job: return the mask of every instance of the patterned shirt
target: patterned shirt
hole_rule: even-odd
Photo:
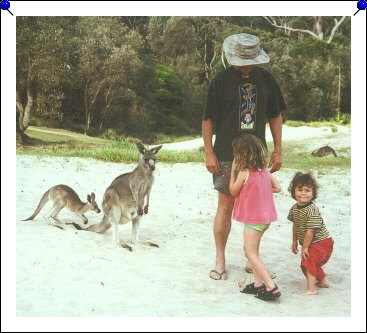
[[[322,218],[319,210],[315,204],[311,201],[310,203],[304,206],[299,206],[297,203],[293,205],[288,215],[288,220],[289,220],[295,223],[298,240],[300,245],[302,245],[308,228],[315,229],[314,235],[311,243],[315,243],[330,237],[329,233],[325,226],[324,222]]]
[[[265,130],[267,120],[277,117],[286,107],[280,88],[276,80],[269,70],[263,67],[257,66],[247,75],[243,75],[231,66],[217,73],[211,82],[208,91],[205,109],[202,118],[204,120],[211,119],[215,126],[215,130],[216,138],[214,146],[214,150],[216,155],[220,161],[233,161],[232,144],[233,140],[238,136],[244,133],[253,134],[259,138],[266,147]]]

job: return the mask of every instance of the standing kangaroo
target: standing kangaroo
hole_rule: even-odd
[[[85,203],[81,201],[77,193],[73,189],[68,186],[64,185],[58,185],[51,188],[45,192],[40,201],[34,213],[28,218],[22,221],[33,220],[38,214],[49,200],[53,201],[53,206],[49,212],[44,216],[47,220],[51,217],[55,222],[60,223],[62,222],[56,217],[62,209],[66,207],[77,215],[84,220],[84,224],[88,224],[88,219],[84,215],[84,213],[91,210],[100,213],[100,210],[95,200],[95,195],[93,192],[87,195],[87,202]]]
[[[106,189],[103,200],[102,207],[104,214],[103,220],[99,223],[92,225],[84,230],[92,231],[100,233],[103,233],[113,225],[113,243],[119,246],[118,228],[119,224],[125,224],[132,220],[132,235],[131,242],[135,244],[138,240],[138,232],[141,216],[148,213],[150,193],[154,180],[154,174],[156,159],[155,155],[158,153],[162,145],[147,150],[141,143],[137,143],[137,148],[141,154],[138,164],[135,169],[131,172],[123,174],[114,179],[110,186]],[[131,251],[131,247],[125,244],[121,244],[121,246],[127,248]],[[78,224],[72,223],[78,230],[82,229]],[[146,202],[144,206],[145,198]]]

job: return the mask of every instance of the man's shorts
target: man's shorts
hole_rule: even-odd
[[[217,174],[213,174],[213,179],[214,189],[222,193],[229,195],[231,195],[229,189],[230,178],[231,176],[232,161],[222,161],[224,162],[219,162],[220,169],[220,173]]]

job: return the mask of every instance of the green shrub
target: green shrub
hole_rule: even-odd
[[[101,138],[114,141],[121,141],[123,139],[116,131],[112,129],[109,129],[106,131],[101,135],[100,136]]]

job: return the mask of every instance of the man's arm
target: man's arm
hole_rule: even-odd
[[[271,155],[269,163],[269,167],[271,167],[270,173],[271,172],[272,173],[277,171],[281,168],[282,162],[282,116],[280,113],[279,115],[273,118],[269,119],[269,124],[273,139],[274,145],[274,150]]]
[[[280,184],[276,178],[274,176],[270,175],[271,177],[271,181],[273,193],[279,193],[281,192],[281,188]]]
[[[212,146],[213,127],[213,123],[211,119],[206,119],[202,121],[202,135],[204,142],[205,157],[207,170],[211,173],[219,173],[220,169],[218,160],[214,152],[213,145]]]

